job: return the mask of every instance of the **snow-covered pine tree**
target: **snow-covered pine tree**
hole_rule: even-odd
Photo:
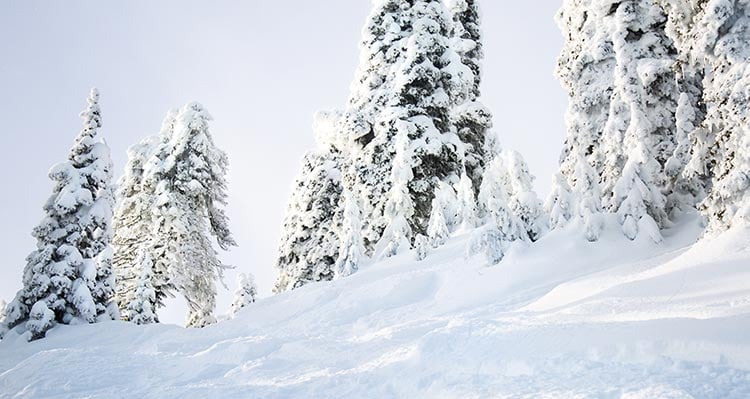
[[[433,198],[440,181],[452,181],[460,176],[462,166],[459,151],[463,144],[455,133],[450,120],[451,101],[450,94],[456,69],[467,69],[449,45],[450,25],[445,7],[440,0],[415,0],[410,8],[412,31],[405,44],[405,58],[396,73],[397,78],[386,115],[391,121],[391,129],[402,130],[397,124],[408,124],[408,135],[413,153],[413,178],[408,184],[414,206],[414,214],[409,220],[415,233],[422,234],[426,233]]]
[[[414,242],[415,249],[416,253],[416,261],[422,261],[427,258],[430,246],[429,240],[427,236],[420,234],[415,237]]]
[[[478,225],[477,204],[475,197],[475,193],[472,181],[466,173],[463,173],[456,187],[456,193],[457,199],[456,203],[457,207],[457,213],[458,217],[456,221],[457,227],[457,231],[464,232],[472,230]]]
[[[250,273],[247,274],[243,273],[239,273],[237,280],[237,287],[231,307],[231,317],[234,318],[240,310],[255,302],[257,297],[257,289],[254,276]]]
[[[79,322],[92,323],[116,318],[118,314],[114,300],[114,276],[112,271],[110,242],[111,238],[112,198],[112,166],[107,145],[98,137],[98,130],[101,126],[101,117],[98,101],[99,95],[97,89],[92,89],[86,110],[82,112],[83,128],[77,137],[66,162],[54,166],[50,172],[50,177],[55,183],[53,193],[44,207],[45,217],[32,233],[37,240],[37,249],[28,256],[23,278],[23,287],[8,306],[4,324],[6,328],[13,328],[24,323],[30,339],[42,338],[57,323],[69,324]]]
[[[509,151],[503,154],[508,170],[508,185],[510,194],[509,201],[509,206],[515,217],[519,219],[528,237],[532,241],[536,241],[544,234],[547,229],[547,224],[546,215],[541,201],[534,190],[533,186],[534,176],[532,176],[526,163],[521,154],[515,151]]]
[[[387,197],[384,213],[386,224],[385,230],[375,251],[378,257],[390,257],[407,251],[411,248],[411,244],[414,233],[410,222],[415,212],[415,205],[408,185],[413,179],[413,153],[409,136],[414,133],[414,125],[405,121],[396,121],[396,127],[398,131],[396,137],[396,152],[390,178],[392,185]]]
[[[126,305],[123,311],[123,319],[127,320],[139,325],[158,323],[158,317],[156,313],[156,292],[152,282],[153,278],[153,263],[147,250],[143,248],[133,264],[140,266],[137,268],[140,272],[136,282],[133,294],[129,296],[129,301]]]
[[[750,106],[746,88],[750,86],[750,31],[750,3],[742,0],[711,0],[704,3],[696,28],[694,48],[704,57],[703,64],[710,72],[705,75],[703,100],[707,105],[707,114],[700,133],[707,136],[702,140],[696,140],[690,165],[695,169],[706,168],[711,176],[710,192],[701,207],[708,220],[708,230],[712,233],[720,232],[737,225],[749,225],[747,212],[750,194],[750,130],[747,126]]]
[[[451,37],[451,47],[461,59],[461,64],[453,63],[451,68],[444,69],[451,75],[453,83],[450,94],[455,105],[451,112],[451,119],[463,144],[461,154],[466,172],[472,180],[475,196],[478,192],[485,166],[497,153],[494,143],[494,134],[491,130],[492,126],[492,114],[478,99],[481,93],[483,49],[481,26],[481,14],[477,0],[447,0],[446,5],[453,18]]]
[[[591,242],[598,241],[604,227],[604,223],[601,206],[601,190],[599,184],[599,178],[596,172],[587,159],[579,152],[573,177],[573,185],[572,190],[578,198],[577,204],[578,208],[574,210],[574,215],[578,216],[582,222],[586,239]]]
[[[497,264],[504,258],[508,245],[515,241],[528,239],[523,223],[520,219],[513,214],[509,202],[510,193],[508,171],[504,158],[498,155],[488,166],[485,173],[479,195],[479,202],[486,216],[486,225],[476,230],[467,250],[468,255],[484,252],[489,264]]]
[[[128,148],[128,162],[123,177],[119,180],[117,195],[118,200],[113,221],[114,232],[113,241],[114,254],[113,265],[116,276],[116,282],[117,300],[123,320],[131,320],[127,309],[134,296],[143,272],[140,268],[144,265],[138,259],[142,252],[150,250],[150,240],[152,224],[151,215],[151,208],[153,204],[153,188],[146,184],[144,173],[148,159],[156,146],[158,137],[152,137]]]
[[[228,228],[228,220],[223,209],[227,202],[226,174],[228,163],[227,155],[215,145],[209,130],[209,122],[212,118],[203,106],[197,103],[191,103],[181,108],[175,119],[174,130],[169,141],[157,151],[155,165],[149,172],[157,182],[155,192],[155,205],[152,216],[153,223],[152,242],[154,250],[151,255],[156,271],[160,271],[159,264],[166,265],[168,274],[167,287],[173,287],[185,296],[190,310],[187,323],[188,327],[202,327],[216,321],[213,315],[215,309],[216,281],[220,279],[226,266],[221,263],[209,236],[215,237],[219,247],[224,251],[236,245]],[[165,288],[154,285],[157,290]]]
[[[616,77],[617,90],[630,112],[630,120],[622,146],[627,159],[621,176],[613,189],[613,205],[621,220],[626,235],[633,240],[642,228],[647,229],[647,234],[657,241],[661,240],[658,230],[667,224],[666,201],[663,191],[667,184],[664,172],[664,166],[674,150],[675,120],[678,92],[674,70],[676,49],[664,30],[666,19],[664,12],[654,1],[629,1],[619,3],[615,12],[615,29],[613,33],[613,41],[617,60]]]
[[[432,247],[436,248],[445,244],[450,235],[449,224],[446,215],[450,212],[448,209],[452,208],[455,201],[455,196],[452,189],[446,184],[443,184],[438,190],[432,204],[432,208],[430,218],[428,225],[427,236]]]
[[[584,159],[593,158],[597,175],[606,173],[604,158],[608,155],[605,150],[599,148],[613,105],[612,100],[614,89],[614,72],[616,65],[615,52],[611,37],[612,17],[609,6],[603,2],[587,0],[565,0],[561,9],[555,18],[565,38],[564,47],[559,57],[555,73],[570,96],[569,106],[566,115],[567,134],[560,162],[560,174],[565,178],[565,182],[559,181],[551,196],[547,199],[547,208],[559,210],[557,222],[562,222],[568,214],[577,216],[573,210],[578,209],[581,198],[575,193],[564,195],[573,185],[577,162],[581,159],[578,155],[583,154]],[[555,201],[566,201],[556,205]],[[563,225],[553,223],[553,227]],[[615,144],[611,148],[618,149]]]
[[[343,220],[342,227],[339,238],[340,244],[339,254],[335,268],[334,278],[343,278],[351,275],[357,272],[360,263],[364,256],[365,249],[364,249],[361,236],[361,220],[360,209],[357,198],[353,194],[351,190],[345,187],[343,193],[344,201]]]
[[[676,144],[674,152],[665,165],[665,172],[669,185],[668,189],[670,193],[667,199],[667,211],[670,215],[677,211],[685,211],[696,206],[699,201],[705,198],[704,183],[699,176],[705,172],[688,169],[691,156],[692,141],[696,133],[696,110],[689,94],[684,92],[679,97],[676,113]]]
[[[351,89],[351,93],[341,126],[344,134],[350,137],[354,147],[349,159],[357,172],[353,175],[356,179],[352,189],[361,202],[362,224],[362,238],[368,253],[373,251],[385,228],[385,222],[383,215],[386,194],[390,189],[390,171],[395,149],[394,136],[388,127],[390,122],[383,116],[383,112],[390,97],[394,83],[396,66],[402,62],[406,37],[410,34],[412,22],[409,13],[409,5],[403,0],[378,0],[373,3],[373,9],[366,22],[360,44],[360,62]]]
[[[571,190],[565,177],[560,173],[556,173],[553,178],[553,183],[551,192],[545,204],[545,209],[549,217],[549,224],[550,230],[554,230],[565,227],[573,216],[571,197]]]
[[[279,274],[273,291],[277,293],[295,289],[312,282],[333,280],[336,261],[339,257],[339,238],[337,234],[341,229],[343,210],[340,205],[343,190],[342,179],[342,159],[340,153],[334,148],[328,147],[308,153],[303,160],[301,170],[292,188],[292,195],[289,201],[283,225],[278,259],[276,264]]]

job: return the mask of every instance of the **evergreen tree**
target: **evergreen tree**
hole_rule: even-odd
[[[336,261],[339,257],[339,238],[337,233],[341,231],[343,211],[340,205],[343,190],[341,157],[337,150],[330,148],[311,152],[304,157],[301,170],[293,187],[292,196],[288,204],[282,230],[282,235],[276,267],[279,273],[274,289],[278,293],[298,288],[310,282],[326,281],[334,279]]]
[[[545,209],[549,217],[550,229],[554,230],[565,227],[573,216],[571,198],[571,190],[565,178],[560,173],[556,173],[553,179],[553,183],[551,192],[545,205]]]
[[[572,191],[574,192],[577,198],[578,208],[574,210],[576,215],[579,217],[583,224],[586,239],[591,242],[598,241],[601,235],[604,225],[601,206],[601,191],[597,174],[594,169],[582,154],[578,154],[579,158],[576,163],[576,169],[574,170]]]
[[[166,273],[154,286],[158,293],[172,294],[171,289],[180,291],[187,301],[189,308],[188,327],[201,327],[216,322],[213,313],[215,309],[216,281],[221,278],[226,267],[219,260],[209,235],[214,237],[219,247],[224,250],[236,245],[228,228],[228,220],[223,209],[227,202],[226,172],[228,163],[227,155],[215,146],[209,130],[210,116],[203,106],[197,103],[190,103],[183,107],[176,116],[172,136],[158,148],[149,171],[155,183],[152,234],[152,258],[155,272]]]
[[[458,217],[457,221],[458,227],[458,231],[468,231],[476,227],[478,223],[477,218],[477,210],[475,197],[472,182],[466,173],[463,173],[456,188],[457,198],[457,211]]]
[[[627,159],[622,175],[613,190],[614,206],[620,216],[626,235],[633,240],[638,233],[639,226],[656,224],[659,229],[667,223],[666,200],[662,192],[666,185],[663,169],[667,160],[674,150],[675,120],[678,93],[673,68],[676,50],[664,31],[666,16],[661,8],[652,1],[626,1],[619,4],[615,13],[616,31],[612,34],[617,58],[616,81],[617,87],[630,111],[630,123],[626,131],[623,146]],[[649,234],[657,241],[661,240],[649,227]]]
[[[472,255],[483,251],[490,264],[497,264],[504,258],[508,245],[515,241],[528,239],[523,222],[514,215],[510,207],[509,200],[510,195],[508,183],[508,170],[503,158],[498,156],[490,164],[486,170],[482,183],[479,196],[479,202],[485,211],[487,222],[482,228],[476,230],[469,245],[468,254]]]
[[[707,114],[694,145],[691,169],[709,171],[711,191],[700,206],[708,221],[708,230],[713,233],[720,232],[737,225],[747,225],[747,205],[750,192],[750,150],[747,125],[750,103],[747,94],[747,88],[750,83],[750,32],[747,28],[750,4],[741,0],[713,0],[705,2],[698,20],[693,47],[703,55],[703,66],[710,71],[705,77],[703,101],[707,104]]]
[[[113,301],[114,291],[114,277],[112,272],[110,243],[111,239],[112,197],[112,166],[107,145],[97,137],[101,122],[97,90],[93,89],[88,99],[88,107],[81,115],[83,122],[83,129],[77,137],[66,161],[53,167],[50,172],[50,177],[55,183],[52,195],[44,206],[45,218],[32,232],[37,241],[37,249],[28,256],[23,278],[23,287],[8,306],[4,323],[7,328],[13,328],[24,323],[31,339],[43,338],[47,331],[58,323],[68,324],[78,322],[92,323],[116,318],[118,313]]]
[[[234,295],[234,299],[231,306],[231,315],[234,319],[240,310],[251,304],[256,302],[257,294],[257,289],[253,275],[249,273],[248,274],[240,273],[237,279],[237,289]]]
[[[119,181],[117,195],[118,200],[113,221],[114,232],[113,241],[114,254],[113,265],[117,282],[116,286],[118,307],[122,310],[122,320],[131,320],[127,309],[134,296],[143,272],[140,268],[144,265],[137,259],[149,249],[152,223],[151,216],[151,209],[153,205],[153,188],[146,183],[144,174],[148,160],[157,143],[158,137],[151,137],[133,146],[128,149],[128,161],[124,175]],[[175,116],[170,113],[172,123]],[[165,126],[169,123],[169,119],[165,122]]]
[[[537,196],[533,188],[533,182],[534,178],[531,174],[527,165],[521,154],[515,151],[510,151],[503,156],[505,156],[508,169],[508,185],[510,193],[509,203],[511,211],[521,222],[524,230],[531,241],[537,241],[547,229],[544,210],[541,202]]]
[[[153,277],[153,264],[147,251],[142,249],[135,263],[139,265],[138,269],[140,273],[133,293],[123,312],[123,319],[127,320],[139,325],[157,323],[158,319],[156,312],[156,292],[152,283]]]
[[[341,278],[346,277],[356,273],[359,268],[359,264],[364,256],[364,248],[362,243],[361,234],[360,209],[357,201],[350,189],[344,189],[344,208],[342,228],[339,239],[341,244],[335,270],[335,278]]]
[[[428,254],[430,245],[428,237],[420,234],[415,237],[415,244],[414,244],[416,251],[416,260],[421,261],[426,259]]]
[[[388,194],[388,198],[385,207],[384,215],[387,225],[376,250],[379,256],[390,257],[408,251],[411,247],[411,241],[413,237],[413,231],[409,221],[413,217],[415,205],[408,186],[413,177],[413,158],[411,144],[409,137],[413,125],[401,120],[397,125],[398,131],[396,141],[396,153],[391,174],[392,187]]]
[[[451,40],[451,47],[460,58],[462,67],[455,67],[448,70],[455,82],[450,93],[455,106],[451,113],[452,121],[463,144],[461,154],[466,172],[472,180],[475,196],[478,192],[485,166],[498,152],[492,144],[492,113],[478,99],[481,93],[482,63],[483,57],[481,23],[481,15],[477,0],[448,0],[447,7],[453,17]]]
[[[450,234],[445,214],[446,212],[446,205],[444,201],[444,196],[438,194],[433,200],[432,209],[428,226],[428,235],[429,241],[433,248],[436,248],[445,244]]]

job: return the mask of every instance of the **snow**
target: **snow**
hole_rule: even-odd
[[[318,283],[258,301],[230,320],[198,330],[166,325],[139,326],[122,322],[56,327],[45,339],[29,343],[12,332],[0,344],[0,397],[34,398],[109,397],[171,398],[198,397],[227,398],[351,397],[576,398],[743,398],[750,397],[750,293],[750,231],[735,229],[717,238],[695,242],[700,230],[697,218],[686,219],[664,233],[664,243],[656,245],[646,236],[630,241],[618,232],[619,222],[610,216],[600,241],[592,244],[580,238],[581,221],[573,221],[533,244],[513,243],[504,261],[495,267],[485,267],[481,257],[466,259],[461,255],[470,236],[458,236],[431,252],[424,262],[415,262],[413,252],[363,266],[358,274],[332,282]]]

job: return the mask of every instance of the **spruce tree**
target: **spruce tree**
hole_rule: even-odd
[[[257,294],[257,289],[254,277],[251,273],[246,274],[240,273],[237,279],[237,287],[231,307],[231,317],[234,318],[240,310],[251,304],[256,302]]]
[[[750,6],[744,1],[736,0],[714,1],[704,4],[694,35],[696,41],[692,44],[703,56],[703,66],[711,72],[706,74],[703,100],[707,105],[708,112],[700,130],[703,140],[696,140],[691,161],[693,169],[703,169],[709,172],[711,190],[700,206],[707,219],[709,232],[718,233],[737,225],[748,226],[747,210],[750,193],[750,150],[747,125],[750,103],[747,94],[747,88],[750,83],[749,73],[750,69],[750,33],[747,28],[747,18],[750,13]]]
[[[28,256],[23,278],[23,287],[8,306],[6,318],[4,322],[5,328],[13,328],[24,323],[30,340],[41,338],[57,323],[67,324],[79,322],[92,323],[116,318],[118,314],[114,300],[114,279],[111,263],[111,224],[113,200],[112,189],[112,166],[107,145],[98,137],[98,130],[101,126],[101,115],[98,103],[98,91],[93,89],[88,99],[88,107],[82,114],[83,128],[77,137],[66,162],[54,166],[50,172],[50,177],[55,183],[53,193],[44,207],[45,217],[32,233],[37,240],[37,249]]]
[[[428,235],[429,241],[433,248],[437,248],[445,244],[450,234],[447,222],[446,221],[446,205],[444,200],[444,196],[438,194],[433,200],[431,213],[427,231]]]
[[[339,254],[335,268],[335,278],[343,278],[356,273],[363,258],[365,250],[362,243],[361,234],[360,208],[357,200],[350,189],[345,189],[343,197],[344,204],[342,228],[339,237],[340,245]]]
[[[148,185],[144,176],[147,163],[157,143],[158,137],[152,137],[128,148],[128,162],[123,177],[119,180],[117,195],[118,200],[113,221],[114,232],[113,241],[114,254],[113,265],[116,276],[117,300],[123,320],[130,320],[129,312],[126,311],[135,294],[143,272],[141,268],[144,264],[137,259],[146,251],[150,250],[150,240],[152,224],[151,211],[154,205],[153,188]]]
[[[409,183],[413,178],[413,154],[409,136],[414,126],[404,120],[397,124],[396,153],[391,174],[392,187],[388,194],[384,212],[386,227],[376,250],[377,256],[390,257],[407,251],[411,248],[411,244],[414,234],[410,222],[415,212],[415,205],[409,189]]]
[[[545,205],[545,209],[549,217],[550,229],[554,230],[562,228],[566,226],[573,216],[573,212],[571,198],[571,190],[565,177],[560,173],[556,173],[553,178],[553,183],[551,192]]]
[[[534,178],[531,174],[527,165],[521,154],[515,151],[510,151],[504,154],[508,170],[509,206],[515,217],[519,219],[528,237],[532,241],[537,241],[544,233],[547,229],[547,223],[542,203],[537,196],[533,188],[533,182]]]
[[[147,251],[142,249],[134,264],[140,265],[137,269],[141,272],[138,277],[135,285],[133,294],[129,298],[129,302],[127,303],[123,312],[123,319],[127,320],[139,325],[157,323],[158,319],[156,312],[156,292],[153,283],[153,264]]]
[[[211,235],[223,251],[235,244],[228,227],[228,220],[223,209],[227,202],[226,174],[228,163],[227,155],[215,145],[209,129],[210,116],[203,106],[197,103],[190,103],[183,107],[176,116],[172,138],[158,149],[149,172],[155,182],[152,235],[152,259],[155,271],[167,274],[167,278],[154,285],[157,290],[170,295],[172,287],[183,295],[188,302],[189,310],[187,326],[192,327],[202,327],[216,321],[213,315],[215,309],[216,281],[220,279],[226,266],[221,263],[211,241]]]
[[[341,230],[343,211],[340,205],[343,190],[341,156],[335,148],[330,147],[308,153],[303,160],[301,170],[293,186],[292,196],[289,201],[282,229],[282,234],[276,266],[279,273],[274,289],[277,293],[295,289],[312,282],[325,281],[334,279],[336,261],[339,257],[339,238],[338,234]]]
[[[476,227],[478,223],[477,216],[477,209],[474,188],[471,180],[466,173],[463,173],[456,188],[457,197],[458,231],[463,232],[471,230]]]
[[[510,195],[508,169],[503,157],[498,156],[489,164],[482,182],[479,197],[479,202],[483,209],[486,216],[486,224],[481,228],[476,230],[471,240],[467,250],[470,255],[480,252],[484,252],[488,262],[492,264],[497,264],[504,258],[508,245],[515,241],[528,239],[523,223],[512,211],[509,203]]]

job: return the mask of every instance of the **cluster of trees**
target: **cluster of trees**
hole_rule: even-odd
[[[285,217],[277,267],[280,274],[275,287],[276,292],[294,289],[311,282],[346,276],[354,272],[365,256],[378,259],[413,250],[419,259],[424,259],[430,249],[442,245],[450,234],[482,226],[471,246],[471,252],[485,251],[493,263],[502,259],[507,243],[518,240],[536,240],[546,227],[541,203],[531,189],[532,178],[520,154],[500,152],[492,126],[492,114],[480,101],[482,49],[479,6],[477,0],[377,0],[363,30],[360,62],[346,109],[320,113],[316,117],[315,129],[319,148],[305,156]]]
[[[2,311],[0,335],[17,326],[28,332],[28,339],[42,338],[55,324],[91,323],[121,318],[139,324],[158,323],[157,311],[167,296],[182,294],[189,304],[188,327],[201,327],[214,322],[216,284],[227,266],[220,263],[211,236],[224,251],[234,244],[223,208],[227,203],[225,176],[228,162],[226,154],[215,146],[209,131],[210,116],[201,104],[191,103],[178,110],[170,111],[160,133],[130,148],[126,170],[115,191],[110,150],[98,133],[102,125],[98,91],[94,89],[89,96],[87,109],[82,113],[83,129],[77,137],[66,161],[52,167],[49,175],[55,184],[52,194],[44,206],[45,218],[33,231],[38,247],[28,256],[23,275],[23,287]],[[252,277],[242,276],[232,312],[254,302],[257,294]]]
[[[551,216],[551,228],[559,228],[574,220],[584,224],[587,239],[594,241],[601,235],[603,214],[617,214],[625,235],[632,239],[644,234],[658,242],[663,238],[659,230],[669,226],[670,219],[683,211],[697,207],[705,214],[709,232],[723,231],[735,224],[746,224],[750,219],[750,144],[748,136],[748,67],[750,59],[749,3],[739,0],[679,1],[675,0],[566,0],[557,18],[567,41],[558,62],[557,75],[570,93],[571,101],[567,116],[568,133],[560,168],[547,209]]]

